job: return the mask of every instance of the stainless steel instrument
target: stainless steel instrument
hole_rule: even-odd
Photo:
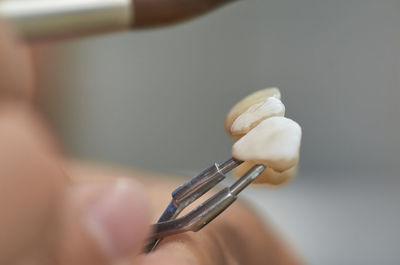
[[[147,247],[147,251],[152,251],[163,237],[188,231],[199,231],[231,205],[237,198],[238,194],[255,180],[265,169],[265,165],[256,165],[241,177],[232,185],[223,189],[192,211],[180,218],[176,218],[183,209],[193,202],[201,197],[225,178],[225,174],[241,164],[242,161],[231,158],[220,164],[216,163],[199,174],[172,192],[172,200],[155,225],[153,225],[153,232],[152,239]]]

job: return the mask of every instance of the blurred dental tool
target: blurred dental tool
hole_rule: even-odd
[[[203,14],[233,0],[0,0],[0,18],[9,23],[24,41],[37,41],[53,39],[63,39],[102,33],[106,32],[140,28],[145,28],[169,25],[183,21]]]

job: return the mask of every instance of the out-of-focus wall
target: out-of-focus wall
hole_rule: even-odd
[[[281,88],[288,115],[302,125],[304,134],[301,158],[301,170],[296,182],[279,191],[257,190],[250,195],[312,264],[400,264],[398,255],[400,212],[400,175],[400,0],[343,0],[331,1],[309,0],[255,0],[238,2],[204,17],[173,27],[148,31],[138,31],[64,43],[39,48],[40,76],[40,99],[44,110],[63,140],[70,153],[81,157],[170,172],[194,171],[208,166],[211,162],[224,160],[229,156],[231,141],[225,134],[223,123],[227,111],[239,99],[255,90],[270,86],[277,86]]]
[[[84,157],[116,161],[129,165],[160,170],[195,169],[229,157],[230,141],[222,128],[226,112],[239,99],[252,91],[269,86],[277,86],[281,88],[288,116],[298,121],[304,129],[301,166],[305,170],[380,170],[398,166],[400,154],[400,107],[398,103],[400,96],[400,2],[395,0],[374,1],[370,0],[335,1],[297,0],[261,1],[238,2],[211,14],[182,25],[157,30],[130,32],[54,45],[50,53],[62,55],[51,58],[53,64],[41,89],[47,93],[46,110],[72,153]]]

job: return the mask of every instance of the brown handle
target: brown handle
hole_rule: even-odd
[[[134,16],[134,28],[140,28],[162,26],[175,23],[195,17],[212,10],[224,4],[235,1],[236,0],[133,0]]]

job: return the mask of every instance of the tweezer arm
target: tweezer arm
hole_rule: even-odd
[[[256,165],[230,187],[225,188],[213,196],[187,215],[177,219],[158,223],[153,226],[153,232],[152,239],[162,238],[163,237],[188,231],[196,231],[200,230],[225,210],[237,199],[237,195],[250,184],[264,171],[265,167],[264,165]]]
[[[243,162],[238,160],[231,158],[220,164],[215,163],[214,165],[206,169],[196,176],[187,182],[182,185],[172,192],[172,199],[170,203],[162,214],[157,223],[159,223],[173,220],[179,215],[181,211],[185,208],[191,203],[199,198],[220,182],[225,178],[224,174],[230,171],[242,163]],[[150,251],[156,247],[160,240],[156,238],[156,239],[149,243],[145,250]]]
[[[172,200],[162,215],[157,222],[167,221],[173,219],[188,205],[199,198],[220,182],[225,178],[225,174],[242,163],[243,162],[238,160],[231,158],[226,161],[220,164],[215,163],[214,165],[206,169],[196,176],[187,182],[182,185],[172,192]]]
[[[230,193],[229,188],[225,188],[189,214],[177,219],[158,223],[153,225],[153,229],[154,233],[151,238],[155,239],[160,238],[171,235],[181,233],[188,231],[197,231],[206,225],[232,204],[236,200],[236,196]]]

